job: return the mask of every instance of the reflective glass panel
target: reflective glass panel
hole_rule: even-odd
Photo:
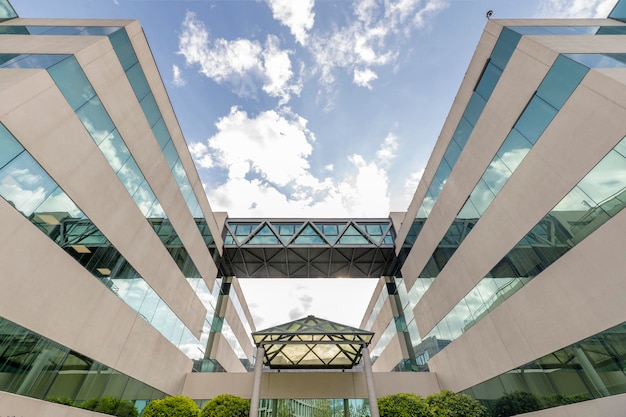
[[[48,71],[61,91],[73,110],[77,109],[90,99],[95,96],[95,92],[92,87],[77,61],[73,56],[71,56],[48,69]]]
[[[515,127],[525,138],[533,144],[536,142],[555,116],[557,112],[555,108],[551,106],[539,97],[535,95],[531,100],[526,109],[522,114]]]

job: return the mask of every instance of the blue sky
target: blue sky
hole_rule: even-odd
[[[616,0],[239,0],[203,1],[133,0],[11,0],[21,17],[132,18],[141,22],[214,211],[228,211],[231,217],[386,217],[390,211],[406,211],[484,27],[488,10],[493,10],[493,18],[570,17],[606,17]],[[291,288],[290,303],[277,322],[316,312],[313,284],[302,281]],[[359,310],[343,322],[357,325],[365,303],[360,302]],[[373,282],[359,286],[365,298],[371,294]],[[275,324],[260,318],[259,327]],[[259,317],[267,317],[271,313],[258,313]]]

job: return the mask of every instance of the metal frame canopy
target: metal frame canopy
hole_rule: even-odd
[[[264,330],[251,333],[256,346],[264,349],[264,364],[273,369],[349,369],[360,363],[363,348],[367,347],[373,338],[374,333],[318,318],[312,315]]]

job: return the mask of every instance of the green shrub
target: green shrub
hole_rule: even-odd
[[[203,408],[201,414],[202,417],[249,417],[250,405],[249,401],[245,400],[240,397],[228,394],[222,394],[224,395],[219,395],[207,402]]]
[[[466,394],[459,394],[444,390],[439,393],[428,396],[425,401],[429,406],[432,412],[435,417],[487,417],[487,410],[481,403]]]
[[[71,398],[67,397],[50,397],[45,399],[46,401],[54,403],[66,405],[71,406],[73,405],[73,401]]]
[[[380,413],[380,417],[435,417],[425,400],[418,395],[406,393],[400,393],[378,398],[378,404]]]
[[[517,391],[505,395],[497,399],[494,404],[493,415],[495,417],[507,417],[543,409],[538,399],[534,394],[521,391]]]
[[[79,405],[80,408],[105,414],[113,415],[119,417],[138,417],[138,412],[134,405],[131,401],[123,400],[112,397],[103,397],[101,398],[93,398],[86,401]]]
[[[200,410],[196,403],[190,398],[182,396],[174,396],[152,401],[143,409],[142,417],[198,417],[200,413]]]

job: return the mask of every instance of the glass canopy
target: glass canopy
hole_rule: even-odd
[[[265,348],[264,364],[274,369],[350,369],[360,362],[363,348],[371,342],[374,333],[325,320],[312,316],[308,316],[297,320],[264,330],[252,333],[253,340],[257,347]]]

